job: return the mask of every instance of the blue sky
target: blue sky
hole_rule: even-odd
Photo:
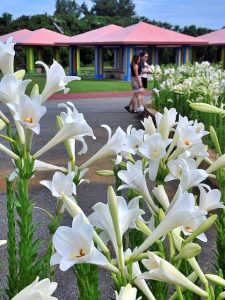
[[[150,19],[154,19],[158,21],[164,21],[172,24],[181,26],[194,24],[197,26],[206,27],[214,29],[218,29],[225,26],[225,0],[134,0],[134,1],[138,15],[147,17]],[[28,15],[46,12],[51,15],[54,11],[55,5],[55,0],[0,0],[0,15],[6,11],[11,13],[15,18],[23,14]],[[89,0],[85,1],[90,8],[92,2]],[[77,0],[78,3],[82,3],[84,0]]]

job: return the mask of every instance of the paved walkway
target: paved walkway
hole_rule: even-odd
[[[50,99],[51,100],[70,100],[89,99],[96,99],[107,98],[120,97],[118,98],[125,97],[130,97],[131,95],[131,91],[119,91],[117,92],[97,92],[79,93],[72,93],[66,94],[58,93],[53,95]],[[150,96],[151,95],[151,91],[147,91],[143,94],[146,96]]]

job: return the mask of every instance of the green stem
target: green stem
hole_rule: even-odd
[[[180,287],[176,285],[175,288],[176,286],[177,296],[179,300],[184,300]]]
[[[9,267],[8,284],[7,293],[10,299],[18,293],[18,272],[17,251],[16,239],[15,222],[15,206],[14,202],[13,183],[7,180],[7,208],[8,230],[7,242],[8,258],[8,269]]]
[[[0,134],[0,137],[10,142],[11,143],[15,143],[15,140],[9,137],[2,134]]]

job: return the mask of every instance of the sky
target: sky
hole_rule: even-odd
[[[174,25],[180,25],[181,27],[195,24],[198,27],[205,27],[213,29],[219,29],[225,26],[225,0],[134,0],[136,7],[136,11],[139,16],[144,16],[152,20],[168,22]],[[15,19],[21,15],[31,15],[41,13],[53,14],[55,7],[55,0],[0,0],[0,16],[4,12],[8,12],[12,14]],[[91,8],[91,0],[85,0],[86,4]],[[84,0],[76,0],[77,3],[81,4]]]

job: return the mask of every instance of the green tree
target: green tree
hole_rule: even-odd
[[[75,0],[56,0],[55,10],[54,14],[57,15],[61,15],[72,14],[79,18],[81,13],[80,7],[76,2]]]
[[[118,0],[117,4],[117,8],[116,15],[121,17],[124,18],[131,18],[136,15],[135,7],[135,3],[134,5],[133,0]]]
[[[12,15],[6,12],[5,13],[4,12],[0,18],[0,32],[1,34],[5,34],[9,32],[10,28],[12,28]]]
[[[99,16],[111,16],[111,17],[116,15],[117,11],[117,0],[109,0],[111,1],[105,0],[92,0],[93,4],[92,10],[91,10],[94,15]]]

